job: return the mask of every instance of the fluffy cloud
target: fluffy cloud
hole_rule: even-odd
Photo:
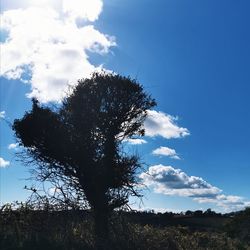
[[[156,148],[158,149],[153,150],[152,154],[162,156],[169,156],[171,158],[176,159],[180,159],[180,158],[174,149],[173,149],[166,147],[160,146],[162,147]]]
[[[133,145],[138,145],[147,143],[147,141],[146,140],[137,138],[138,139],[126,139],[123,141]]]
[[[195,201],[202,203],[213,203],[217,206],[222,208],[225,210],[238,210],[250,205],[250,202],[239,196],[228,195],[222,194],[222,190],[210,184],[204,180],[200,177],[192,176],[188,176],[186,173],[179,169],[176,169],[170,166],[158,165],[149,167],[148,173],[142,173],[140,177],[145,185],[153,187],[154,192],[172,196],[175,195],[185,197],[191,197]]]
[[[176,195],[190,197],[210,197],[216,195],[222,191],[216,187],[214,187],[199,177],[193,176],[188,176],[186,173],[179,169],[176,169],[170,166],[158,165],[149,167],[148,173],[141,173],[140,177],[146,185],[153,185],[155,192],[164,194],[169,195]]]
[[[5,111],[1,111],[0,114],[0,119],[3,118],[1,119],[5,118]]]
[[[190,133],[187,128],[180,127],[176,124],[177,118],[159,111],[160,112],[158,112],[154,110],[148,110],[148,115],[146,119],[144,124],[145,128],[145,135],[151,137],[157,136],[161,136],[167,139],[174,138],[179,138],[184,137],[190,134]]]
[[[8,145],[8,149],[12,150],[10,149],[16,149],[18,147],[18,143],[12,143]]]
[[[96,66],[90,63],[89,59],[88,52],[92,52],[102,54],[108,53],[111,46],[115,45],[114,38],[100,32],[90,23],[96,20],[100,14],[102,9],[102,1],[98,0],[61,0],[62,8],[53,8],[53,3],[49,4],[39,5],[33,4],[26,8],[15,9],[6,11],[1,14],[1,28],[7,32],[8,36],[6,40],[1,45],[1,56],[2,60],[1,71],[1,76],[10,79],[18,79],[31,84],[31,93],[27,96],[38,98],[41,102],[60,101],[68,89],[68,86],[76,84],[77,79],[90,76],[91,72],[101,69],[102,65]],[[79,25],[79,19],[85,20],[84,25]]]
[[[93,21],[97,20],[102,10],[103,4],[101,0],[63,0],[63,12],[69,16],[74,19],[78,18],[82,18],[93,22]]]
[[[5,167],[9,166],[10,164],[10,162],[5,160],[1,157],[0,158],[0,167],[4,168]]]

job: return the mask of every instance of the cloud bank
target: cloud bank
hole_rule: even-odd
[[[68,86],[76,84],[77,79],[90,76],[92,72],[100,69],[103,65],[95,66],[89,60],[88,52],[97,53],[103,55],[109,52],[111,46],[115,46],[115,42],[114,38],[100,32],[93,26],[93,22],[97,20],[102,10],[103,2],[100,0],[58,0],[60,6],[54,4],[54,1],[47,1],[42,5],[36,4],[36,1],[30,1],[29,6],[17,9],[12,5],[12,9],[4,11],[1,15],[1,29],[8,34],[5,40],[1,45],[1,60],[2,62],[0,75],[8,79],[18,79],[31,85],[31,92],[27,95],[30,97],[35,97],[40,101],[44,103],[52,101],[56,102],[60,101],[68,89]]]
[[[202,203],[213,203],[217,206],[222,208],[225,210],[238,210],[250,205],[250,201],[245,201],[243,197],[223,194],[221,189],[217,187],[213,186],[201,178],[202,177],[190,176],[188,175],[180,169],[176,169],[171,166],[166,166],[159,164],[161,165],[150,166],[147,173],[143,173],[139,176],[144,184],[153,188],[154,192],[173,196],[175,195],[183,197],[191,197],[195,201]]]

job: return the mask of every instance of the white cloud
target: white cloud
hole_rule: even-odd
[[[146,185],[153,185],[155,192],[164,194],[169,195],[176,195],[188,197],[207,197],[214,196],[222,191],[216,187],[214,187],[199,177],[193,176],[189,176],[180,169],[176,169],[170,166],[158,165],[149,167],[148,173],[142,173],[140,176],[143,180]]]
[[[129,206],[134,210],[136,210],[142,212],[151,212],[152,210],[156,213],[167,213],[165,212],[179,213],[183,211],[179,209],[167,208],[152,207],[148,207],[140,205],[133,204]]]
[[[99,16],[102,10],[103,4],[104,3],[100,0],[63,0],[63,12],[67,14],[69,16],[74,19],[78,18],[82,18],[91,21],[95,21]]]
[[[162,156],[169,156],[171,158],[176,159],[180,159],[180,158],[174,149],[173,149],[166,147],[160,146],[162,147],[156,148],[158,149],[153,150],[152,154]]]
[[[204,197],[194,198],[194,200],[200,203],[212,203],[219,207],[223,208],[225,212],[240,210],[245,208],[246,207],[250,206],[250,201],[247,201],[244,197],[232,195],[228,195],[220,194],[213,197],[208,198]]]
[[[226,211],[238,210],[250,205],[250,201],[246,201],[243,197],[223,194],[221,189],[211,185],[200,177],[193,176],[189,176],[184,172],[180,169],[176,169],[171,166],[166,166],[159,164],[161,165],[150,166],[147,173],[143,173],[139,176],[142,180],[143,184],[153,187],[154,192],[172,196],[191,197],[195,201],[202,203],[212,203]]]
[[[0,167],[4,168],[5,167],[9,166],[10,164],[10,162],[5,160],[1,157],[0,158]]]
[[[5,111],[1,111],[0,114],[0,119],[4,119],[5,117]]]
[[[41,7],[48,6],[55,8],[59,10],[61,7],[61,1],[55,0],[18,0],[20,1],[12,0],[2,0],[1,3],[2,10],[16,9],[23,8],[27,8],[31,6]]]
[[[6,30],[8,34],[6,41],[1,44],[1,57],[2,61],[1,70],[1,75],[8,79],[20,79],[31,84],[31,93],[27,96],[38,98],[41,102],[60,101],[70,85],[76,84],[78,79],[89,76],[93,71],[100,70],[101,65],[97,66],[90,63],[87,52],[92,52],[102,54],[108,53],[110,48],[116,44],[113,38],[98,31],[92,24],[86,24],[81,26],[77,25],[77,18],[81,18],[91,22],[97,19],[101,12],[102,8],[102,1],[98,0],[61,0],[62,10],[53,8],[53,4],[49,4],[39,5],[33,4],[26,8],[15,9],[4,11],[1,15],[1,29]]]
[[[16,149],[18,147],[18,143],[12,143],[8,145],[8,149],[12,150],[10,149]]]
[[[148,115],[146,119],[144,124],[145,128],[145,135],[150,137],[161,136],[167,139],[173,138],[177,138],[186,137],[184,136],[190,135],[190,133],[187,128],[179,127],[175,122],[179,119],[178,118],[164,113],[160,111],[159,112],[154,110],[148,110]]]
[[[147,141],[143,139],[135,138],[137,139],[133,139],[129,138],[131,139],[124,139],[124,142],[128,142],[130,144],[134,145],[138,145],[147,143]]]

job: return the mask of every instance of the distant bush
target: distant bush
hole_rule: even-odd
[[[74,249],[93,249],[93,244],[92,221],[86,218],[85,214],[69,211],[34,210],[26,205],[22,204],[18,209],[13,210],[11,205],[9,205],[2,209],[0,216],[0,249],[3,250],[30,250],[41,250]]]
[[[231,221],[225,225],[225,230],[228,234],[229,236],[240,239],[240,240],[246,242],[249,246],[250,244],[250,207],[244,210],[237,213],[233,216]]]

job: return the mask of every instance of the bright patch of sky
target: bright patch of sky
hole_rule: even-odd
[[[59,103],[69,87],[77,84],[77,79],[87,77],[94,71],[104,69],[135,77],[158,102],[157,110],[148,111],[148,117],[145,122],[145,137],[126,140],[126,147],[128,151],[139,153],[149,167],[140,175],[141,181],[149,186],[149,192],[145,191],[144,209],[152,208],[157,211],[171,210],[175,211],[213,208],[218,211],[238,210],[250,205],[249,185],[250,165],[250,144],[249,81],[250,36],[248,30],[250,3],[246,0],[238,2],[222,0],[217,2],[196,0],[191,2],[181,0],[159,1],[155,2],[147,0],[132,1],[72,0],[3,0],[1,4],[1,48],[0,147],[0,203],[16,200],[25,200],[28,194],[23,188],[26,183],[25,178],[29,176],[27,168],[15,160],[15,153],[19,149],[9,125],[16,118],[22,117],[25,111],[30,108],[30,98],[35,97],[45,104],[50,102]]]

